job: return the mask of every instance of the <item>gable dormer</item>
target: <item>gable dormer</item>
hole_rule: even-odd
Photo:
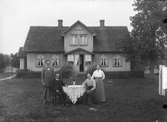
[[[70,27],[61,34],[61,36],[64,36],[64,46],[65,52],[68,52],[75,49],[80,48],[84,49],[91,52],[93,51],[93,36],[97,35],[85,25],[82,22],[78,21],[76,22]]]

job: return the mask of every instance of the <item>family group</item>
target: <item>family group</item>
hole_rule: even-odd
[[[64,106],[68,106],[66,99],[67,98],[67,94],[63,91],[63,87],[68,87],[68,85],[64,83],[62,79],[61,80],[60,75],[61,74],[57,73],[55,75],[54,70],[51,66],[50,68],[50,60],[47,60],[46,63],[46,68],[45,66],[42,70],[41,77],[42,86],[43,85],[45,90],[44,91],[44,104],[49,103],[55,104],[56,106],[56,97],[58,96],[61,103],[63,103]],[[82,97],[82,103],[85,105],[89,105],[90,101],[91,99],[91,101],[93,104],[104,103],[105,101],[105,93],[103,81],[105,79],[105,75],[103,71],[101,70],[100,65],[97,65],[95,70],[92,75],[88,73],[87,75],[87,79],[82,83],[82,86],[86,89]],[[90,98],[90,100],[89,99],[87,98]]]

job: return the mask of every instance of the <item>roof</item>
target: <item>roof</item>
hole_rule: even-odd
[[[122,40],[125,36],[129,34],[128,30],[126,26],[108,26],[103,28],[97,27],[88,27],[92,30],[97,34],[94,38],[94,52],[114,52],[119,51],[116,48],[116,44],[117,42]]]
[[[55,27],[37,27],[31,26],[27,36],[26,41],[24,46],[24,50],[28,52],[61,52],[59,53],[64,52],[64,44],[63,37],[61,37],[61,33],[67,29],[67,27],[61,27],[63,28]]]
[[[64,34],[68,32],[69,30],[75,26],[75,25],[80,24],[93,34],[94,37],[96,34],[96,33],[91,30],[84,24],[78,20],[77,22],[76,22],[70,27],[64,31],[61,35],[64,36]]]
[[[23,47],[20,47],[19,49],[19,53],[18,51],[17,57],[22,58],[22,57],[26,57],[26,53],[27,52],[23,51]]]
[[[71,54],[77,51],[81,52],[79,51],[84,52],[85,52],[89,54],[94,55],[93,53],[84,49],[79,47],[79,48],[73,50],[66,53],[64,54],[66,55]]]
[[[62,34],[66,33],[69,29],[77,23],[79,23],[83,24],[79,21],[78,21],[75,23],[70,27],[56,27],[38,26],[31,26],[27,36],[26,41],[24,45],[24,51],[29,52],[49,52],[64,53],[64,36],[63,38]],[[90,30],[93,34],[95,34],[97,35],[93,37],[94,43],[94,52],[111,52],[118,51],[116,48],[116,43],[124,38],[125,35],[129,34],[126,26],[109,26],[101,27],[97,26],[95,27],[91,27],[87,26],[86,28]]]

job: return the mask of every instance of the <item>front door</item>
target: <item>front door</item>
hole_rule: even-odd
[[[80,54],[80,72],[84,72],[84,54]]]

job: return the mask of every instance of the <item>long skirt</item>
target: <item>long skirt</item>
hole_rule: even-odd
[[[96,83],[96,96],[99,102],[105,102],[105,94],[103,80],[101,79],[95,79]]]
[[[91,104],[92,103],[97,104],[98,102],[96,99],[95,94],[95,90],[92,90],[91,89],[94,87],[92,86],[87,86],[87,89],[84,94],[83,97],[83,104]],[[91,90],[92,91],[88,92],[86,91],[89,90]]]

